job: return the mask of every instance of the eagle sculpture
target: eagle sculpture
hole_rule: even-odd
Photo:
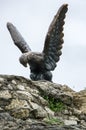
[[[64,21],[66,15],[67,9],[68,11],[68,6],[67,4],[63,4],[59,9],[52,22],[50,25],[48,32],[46,36],[43,51],[41,53],[33,52],[31,50],[29,46],[25,41],[21,34],[20,34],[16,28],[13,24],[8,22],[7,25],[7,27],[13,40],[15,45],[19,48],[22,53],[23,53],[19,59],[20,63],[26,68],[28,63],[30,67],[30,78],[33,80],[45,80],[52,81],[52,75],[51,71],[52,71],[56,68],[56,64],[59,60],[62,53],[61,48],[62,50],[63,40],[63,35],[64,37],[63,30],[63,26],[65,22]]]

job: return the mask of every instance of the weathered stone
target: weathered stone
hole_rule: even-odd
[[[81,111],[75,108],[73,110],[73,114],[77,116],[79,116],[81,113]]]
[[[69,115],[69,111],[65,109],[64,112],[63,110],[64,115]]]
[[[21,100],[22,97],[22,99],[33,100],[33,97],[29,92],[25,91],[17,91],[17,93]]]
[[[25,119],[29,117],[29,113],[30,113],[29,109],[25,108],[19,108],[21,109],[12,110],[11,112],[11,116],[12,116],[16,117],[14,118]]]
[[[16,85],[17,85],[16,81],[14,80],[12,80],[12,83]]]
[[[25,89],[23,85],[17,85],[17,88],[20,90],[24,91]]]
[[[76,92],[69,88],[68,86],[64,85],[57,84],[46,81],[32,81],[20,76],[6,75],[0,75],[1,80],[0,81],[0,130],[48,130],[68,130],[66,129],[75,130],[86,130],[86,114],[85,110],[86,106],[86,91]],[[44,121],[46,118],[49,122]],[[56,119],[57,117],[58,121],[52,119]],[[60,107],[57,110],[56,107]],[[64,122],[64,124],[61,123]]]
[[[3,82],[4,80],[4,78],[0,77],[0,82]]]
[[[46,106],[45,109],[47,112],[49,118],[54,117],[54,115],[55,113]]]
[[[86,121],[85,120],[81,120],[81,124],[85,126],[86,128]]]
[[[1,90],[0,93],[0,98],[7,99],[13,98],[12,97],[9,91],[7,90]]]
[[[86,90],[82,91],[75,93],[74,98],[74,102],[77,108],[79,108],[79,110],[80,110],[85,113],[86,113]]]
[[[77,125],[77,121],[75,120],[64,120],[64,124],[67,125]]]
[[[22,108],[30,108],[27,102],[28,101],[16,99],[12,99],[11,103],[7,106],[5,108],[6,110],[10,110]]]
[[[13,88],[11,84],[8,84],[8,88],[9,90],[13,90]]]
[[[0,111],[4,111],[3,110],[0,106]]]
[[[36,108],[38,109],[34,109],[33,108],[32,113],[36,119],[42,119],[46,117],[48,117],[48,113],[41,107]]]
[[[48,116],[47,112],[40,106],[33,102],[29,102],[32,109],[32,112],[31,112],[34,117],[37,118],[44,118]]]

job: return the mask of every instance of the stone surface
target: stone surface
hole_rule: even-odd
[[[85,113],[86,113],[86,90],[78,92],[74,95],[75,104],[78,109],[79,107],[79,111],[80,110]]]
[[[67,125],[77,125],[77,121],[73,120],[64,120],[64,124]]]
[[[78,92],[73,91],[72,89],[65,85],[62,85],[53,83],[46,81],[32,81],[23,77],[19,76],[7,75],[0,75],[0,130],[70,130],[86,130],[86,90],[85,90]]]

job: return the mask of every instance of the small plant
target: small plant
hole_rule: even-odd
[[[48,102],[49,106],[50,109],[56,112],[60,112],[65,109],[66,106],[62,103],[63,102],[58,101],[52,97],[46,96],[44,96],[44,100],[45,98]]]
[[[64,124],[60,119],[56,118],[46,118],[44,121],[49,124],[54,124],[63,125]]]

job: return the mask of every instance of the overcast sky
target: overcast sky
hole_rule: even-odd
[[[12,22],[17,28],[21,33],[24,38],[27,42],[33,51],[42,51],[43,49],[45,37],[48,30],[48,28],[52,20],[58,9],[62,4],[67,3],[68,3],[68,10],[65,21],[64,30],[64,43],[62,51],[62,55],[59,62],[57,64],[57,68],[54,70],[53,75],[53,81],[56,83],[65,84],[77,91],[81,90],[86,87],[86,35],[86,0],[0,0],[0,74],[20,75],[29,78],[29,67],[25,68],[20,64],[18,60],[21,55],[21,53],[18,48],[14,45],[9,33],[6,27],[6,23],[8,22]]]

